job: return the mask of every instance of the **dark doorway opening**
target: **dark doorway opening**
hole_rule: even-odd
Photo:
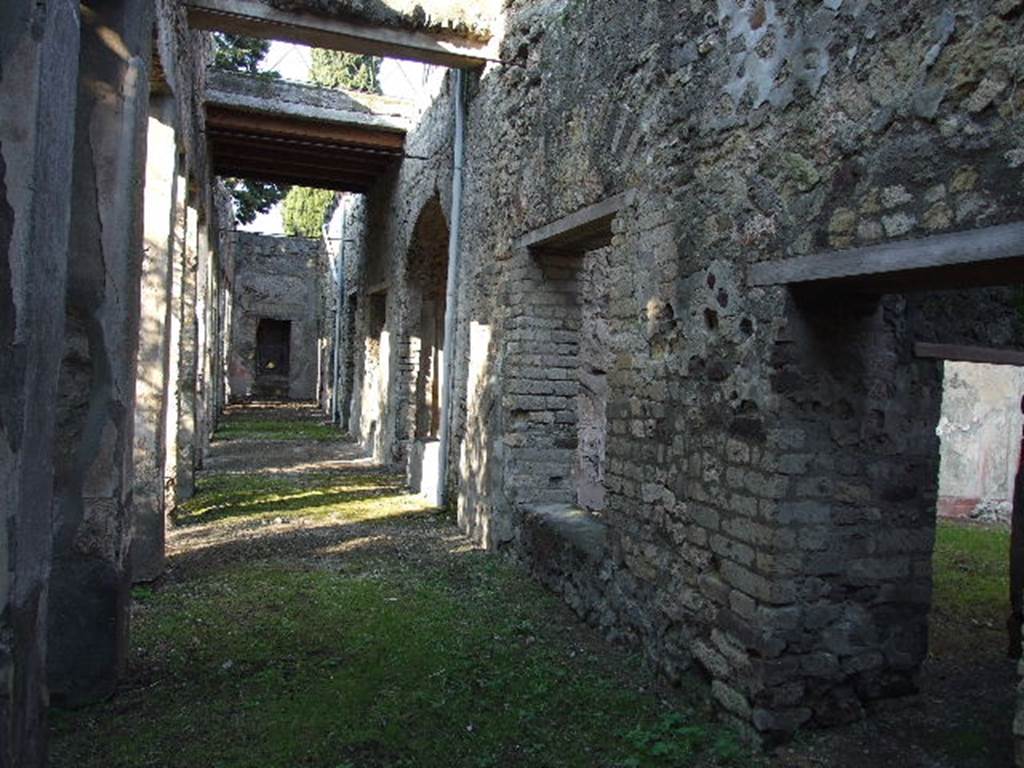
[[[291,321],[264,318],[259,321],[257,328],[256,351],[256,374],[255,389],[258,397],[288,398],[289,391]]]

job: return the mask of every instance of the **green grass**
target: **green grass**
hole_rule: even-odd
[[[940,521],[937,527],[934,557],[934,585],[933,606],[936,613],[946,618],[964,622],[976,622],[1002,627],[1009,609],[1008,584],[1009,532],[998,529]]]
[[[704,706],[671,709],[626,682],[649,679],[635,659],[601,659],[578,648],[551,615],[559,607],[509,565],[481,553],[469,553],[445,570],[418,580],[408,574],[354,577],[276,565],[243,566],[195,583],[165,589],[148,596],[135,617],[132,667],[135,687],[108,703],[77,712],[54,713],[53,765],[60,766],[214,766],[226,767],[359,766],[617,766],[750,765],[732,732],[712,723]]]
[[[327,441],[344,439],[345,435],[333,426],[306,420],[289,420],[267,419],[243,415],[233,415],[222,422],[217,431],[215,440],[231,440],[248,439],[292,441],[299,440]]]
[[[51,713],[51,764],[57,768],[296,768],[480,768],[514,766],[529,768],[666,768],[678,766],[750,766],[759,764],[730,729],[716,722],[703,684],[692,680],[684,692],[661,690],[639,659],[596,640],[555,598],[502,558],[473,550],[446,554],[443,546],[428,558],[431,568],[355,546],[336,556],[343,569],[308,563],[300,558],[229,563],[161,587],[134,589],[131,649],[127,682],[112,701],[77,710]],[[342,522],[386,519],[393,526],[422,525],[423,501],[406,493],[393,475],[335,473],[292,478],[227,474],[204,479],[195,498],[179,511],[178,524],[215,521],[222,523],[285,513],[291,518],[331,514]]]

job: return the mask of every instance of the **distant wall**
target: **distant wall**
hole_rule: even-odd
[[[938,429],[941,445],[938,512],[940,516],[1009,522],[1015,474],[1018,466],[1024,417],[1020,410],[1020,401],[1024,393],[1024,369],[1013,367],[949,362],[945,364],[942,414]]]
[[[294,400],[313,400],[317,398],[318,376],[318,342],[324,328],[321,284],[326,263],[322,242],[303,238],[272,237],[238,232],[234,234],[235,254],[235,278],[232,289],[234,309],[228,367],[230,399],[237,402],[254,396],[257,326],[261,318],[291,321],[290,371],[287,396]]]

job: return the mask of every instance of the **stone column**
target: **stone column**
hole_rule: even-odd
[[[136,388],[135,434],[134,537],[132,545],[132,573],[134,582],[152,581],[163,572],[165,532],[164,509],[164,422],[166,407],[168,363],[168,329],[170,309],[177,174],[176,167],[178,156],[174,123],[175,106],[172,97],[163,96],[151,101],[147,137],[147,156],[144,198],[144,252],[141,291],[141,317]]]
[[[168,365],[166,403],[163,431],[164,447],[164,511],[169,512],[176,505],[178,420],[179,406],[180,352],[182,309],[182,290],[185,265],[185,246],[188,235],[187,224],[188,218],[187,195],[188,187],[184,156],[178,162],[179,169],[175,185],[175,194],[170,306],[168,330]]]
[[[152,41],[152,6],[137,0],[108,0],[81,3],[82,37],[72,183],[71,243],[68,261],[66,337],[56,405],[58,424],[55,458],[54,551],[49,610],[49,679],[52,696],[70,706],[97,700],[113,693],[126,656],[130,575],[128,556],[131,534],[135,373],[139,329],[145,127],[148,105],[148,70]]]
[[[45,765],[46,694],[45,675],[45,621],[52,532],[50,510],[53,481],[54,405],[64,330],[64,306],[71,193],[70,185],[79,40],[79,2],[7,0],[0,4],[0,289],[0,453],[0,657],[0,768],[40,768]]]
[[[197,372],[198,353],[197,348],[197,317],[196,313],[199,234],[201,224],[196,202],[188,205],[186,229],[187,234],[181,278],[180,337],[178,365],[177,452],[175,483],[175,505],[190,499],[194,492]]]

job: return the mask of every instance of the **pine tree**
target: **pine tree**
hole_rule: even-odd
[[[296,186],[291,188],[283,203],[283,224],[286,235],[316,238],[321,236],[323,226],[327,218],[328,208],[335,199],[335,192],[329,190],[317,189]]]
[[[311,60],[310,77],[313,82],[323,87],[352,90],[380,95],[379,74],[381,59],[377,57],[323,49],[313,49]]]

